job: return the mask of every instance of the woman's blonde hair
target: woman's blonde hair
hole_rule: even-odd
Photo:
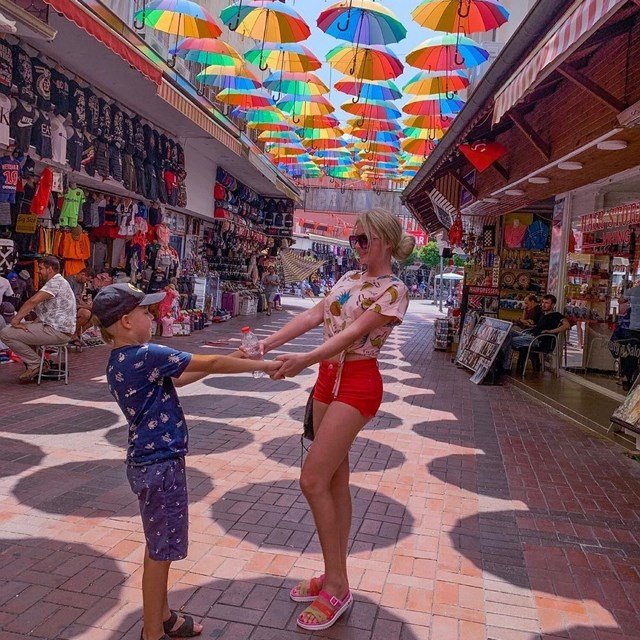
[[[360,225],[371,243],[373,232],[386,243],[390,244],[393,258],[400,262],[406,261],[413,252],[415,245],[415,238],[403,232],[399,219],[390,212],[382,209],[373,209],[373,210],[360,214],[356,221],[356,225]]]

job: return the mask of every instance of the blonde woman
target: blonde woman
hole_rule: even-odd
[[[296,376],[307,367],[320,362],[320,369],[313,395],[313,423],[315,438],[302,467],[300,485],[312,511],[322,549],[325,570],[323,575],[300,583],[290,593],[294,601],[312,603],[298,616],[297,625],[308,630],[321,630],[332,626],[352,603],[347,570],[347,557],[352,511],[349,483],[349,450],[358,433],[376,413],[382,401],[383,385],[378,366],[378,356],[393,327],[401,323],[409,304],[409,293],[404,283],[392,274],[392,258],[403,261],[413,252],[415,239],[403,232],[399,220],[387,211],[375,210],[359,216],[349,240],[364,270],[347,272],[335,285],[327,297],[312,308],[299,315],[263,342],[264,353],[270,351],[320,325],[324,328],[324,344],[309,353],[281,355],[282,367],[276,379]]]

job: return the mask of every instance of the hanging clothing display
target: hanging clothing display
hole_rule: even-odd
[[[11,112],[10,117],[10,135],[14,140],[17,148],[24,153],[28,153],[31,141],[33,126],[38,114],[37,110],[31,105],[18,100],[15,107]]]
[[[11,91],[13,79],[13,54],[12,47],[4,39],[0,39],[0,94],[9,95]]]
[[[10,123],[11,101],[9,97],[3,93],[0,93],[0,145],[9,146],[10,140]]]
[[[32,58],[33,78],[33,86],[36,97],[36,105],[38,108],[48,112],[51,106],[51,70],[49,66],[37,58]]]
[[[77,187],[72,189],[70,188],[64,195],[64,200],[60,215],[60,226],[75,227],[78,223],[78,218],[79,210],[85,199],[85,195],[83,190]]]
[[[51,127],[51,135],[52,159],[59,164],[65,164],[67,155],[68,137],[68,130],[65,122],[65,118],[61,116],[53,116],[50,121]]]
[[[66,117],[70,111],[70,83],[68,78],[62,73],[53,68],[51,71],[51,101],[54,106],[54,114]]]
[[[42,158],[51,159],[52,155],[51,123],[49,115],[47,112],[40,110],[38,116],[33,125],[32,136],[31,143],[35,148],[38,155]]]
[[[13,74],[12,72],[13,83],[17,88],[19,99],[31,104],[35,103],[35,95],[33,86],[34,82],[32,61],[29,55],[18,45],[13,45]]]

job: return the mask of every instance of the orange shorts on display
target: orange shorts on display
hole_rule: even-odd
[[[334,396],[334,389],[336,380],[340,367],[339,362],[329,361],[324,361],[320,363],[319,375],[315,386],[313,399],[326,404],[336,401],[344,403],[357,409],[365,418],[374,417],[382,402],[383,384],[376,359],[344,361],[339,388]]]

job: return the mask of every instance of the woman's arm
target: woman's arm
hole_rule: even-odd
[[[179,387],[197,381],[210,374],[225,374],[246,373],[258,370],[263,371],[272,376],[282,366],[279,361],[252,360],[247,358],[241,358],[228,356],[216,355],[207,356],[203,355],[192,355],[191,359],[184,371],[179,377],[173,379],[175,385]]]
[[[265,353],[287,343],[319,325],[323,322],[324,312],[324,300],[317,304],[312,308],[305,311],[294,318],[281,329],[264,339],[261,343]]]
[[[382,327],[395,320],[395,316],[385,316],[368,309],[354,322],[345,329],[325,342],[321,346],[306,354],[288,354],[279,356],[275,359],[283,362],[282,368],[273,375],[273,379],[278,379],[295,376],[305,368],[318,362],[330,359],[341,353],[351,345],[378,328]]]

